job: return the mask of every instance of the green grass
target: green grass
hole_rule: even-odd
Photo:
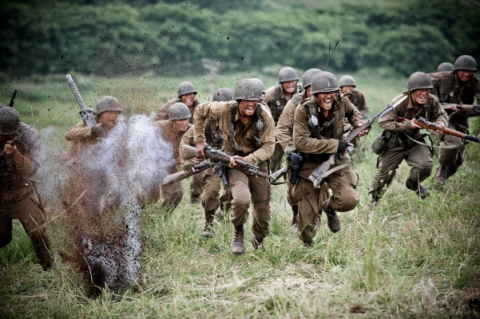
[[[424,183],[433,193],[427,200],[421,200],[403,186],[410,167],[403,164],[381,202],[375,207],[370,206],[367,190],[375,171],[376,156],[368,149],[372,140],[380,131],[375,123],[363,155],[355,160],[354,168],[360,177],[358,192],[362,202],[353,210],[340,214],[342,230],[334,235],[327,229],[325,216],[312,248],[304,248],[290,225],[291,213],[285,198],[285,185],[272,187],[272,211],[271,234],[265,239],[265,250],[254,251],[247,241],[245,255],[235,256],[230,253],[232,223],[215,221],[215,236],[209,240],[199,237],[204,223],[201,205],[190,206],[187,195],[171,216],[162,216],[158,204],[147,206],[141,213],[142,241],[141,268],[138,282],[125,292],[115,294],[107,290],[97,299],[88,299],[78,274],[56,254],[56,263],[51,271],[43,272],[35,259],[29,240],[19,223],[15,223],[14,241],[0,250],[0,318],[479,318],[480,312],[472,310],[480,298],[480,272],[478,204],[480,180],[479,144],[469,143],[466,153],[466,162],[442,189],[435,189],[430,178]],[[38,129],[53,125],[63,130],[78,121],[77,105],[64,76],[51,76],[41,81],[30,79],[0,86],[0,100],[8,102],[12,89],[19,88],[17,104],[26,123],[39,119]],[[104,79],[72,75],[89,105],[101,95],[110,94],[118,97],[130,110],[148,114],[165,101],[175,95],[177,84],[186,79],[168,79],[149,77]],[[407,79],[376,78],[354,74],[360,90],[365,94],[373,114],[383,109],[392,98],[403,91]],[[62,218],[51,219],[59,212],[48,211],[47,228],[55,252],[62,249],[66,235]],[[276,79],[258,74],[219,75],[216,86],[227,86],[233,88],[237,79],[248,76],[261,78],[268,88]],[[197,85],[200,101],[209,100],[209,77],[190,80]],[[246,240],[252,237],[250,221],[246,228]],[[476,120],[471,133],[478,133]],[[39,110],[32,115],[28,112],[33,109]],[[189,180],[183,184],[188,191]]]

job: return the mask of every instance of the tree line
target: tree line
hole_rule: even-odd
[[[163,75],[198,74],[207,72],[201,60],[206,58],[220,63],[223,71],[241,71],[289,65],[303,69],[314,67],[324,68],[337,39],[341,40],[329,63],[329,69],[341,72],[355,72],[361,69],[374,69],[381,66],[406,76],[417,70],[428,72],[434,71],[439,63],[446,61],[453,62],[458,55],[467,54],[477,57],[480,50],[478,21],[480,17],[479,4],[474,0],[431,0],[401,1],[387,4],[379,0],[365,2],[343,0],[336,5],[331,2],[309,8],[307,1],[283,10],[272,6],[266,1],[224,2],[204,1],[187,2],[137,0],[29,1],[23,0],[4,3],[0,14],[3,24],[0,34],[0,49],[2,53],[0,72],[8,78],[25,75],[76,72],[106,76],[153,71]]]

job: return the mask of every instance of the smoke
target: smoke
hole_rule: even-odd
[[[61,253],[62,257],[73,264],[82,272],[92,294],[100,293],[99,289],[107,285],[111,289],[127,288],[137,279],[140,266],[138,257],[141,252],[140,232],[138,219],[143,205],[157,200],[159,196],[160,183],[167,174],[167,170],[173,161],[173,147],[163,140],[160,131],[151,118],[144,115],[134,115],[127,121],[121,117],[113,128],[107,135],[93,143],[85,145],[78,159],[74,160],[65,156],[65,151],[59,151],[58,142],[53,142],[54,131],[51,127],[41,131],[42,141],[50,141],[45,144],[42,166],[38,174],[41,181],[40,194],[47,203],[66,216],[63,220],[68,233],[72,236],[69,248]]]

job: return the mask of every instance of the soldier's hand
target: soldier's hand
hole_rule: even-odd
[[[358,137],[361,137],[368,134],[369,132],[369,128],[366,129],[362,131],[358,134]],[[364,124],[358,124],[358,128],[359,127]]]
[[[241,165],[239,165],[234,161],[237,159],[241,160],[245,162],[247,162],[247,161],[245,157],[237,156],[239,155],[235,155],[230,158],[229,167],[237,167]]]
[[[420,126],[416,124],[414,120],[410,120],[411,124],[411,129],[414,129],[421,128]]]
[[[4,147],[4,151],[6,155],[15,155],[18,151],[17,147],[13,144],[13,141],[7,141]]]
[[[445,125],[442,123],[437,124],[435,125],[440,129],[445,129]],[[444,132],[440,130],[435,131],[439,134],[444,135]]]
[[[346,141],[340,140],[339,141],[337,153],[339,154],[344,153],[348,146],[353,146],[353,144],[345,142]]]
[[[197,157],[201,159],[203,159],[205,158],[204,149],[208,144],[204,142],[200,143],[196,143],[196,147]]]

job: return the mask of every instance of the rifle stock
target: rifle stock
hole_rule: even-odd
[[[270,175],[270,179],[269,180],[270,184],[275,185],[283,184],[283,182],[281,183],[276,183],[276,181],[287,173],[288,169],[288,165],[278,170]]]
[[[480,108],[480,106],[476,105],[466,104],[460,104],[446,103],[442,103],[441,105],[442,109],[447,110],[452,110],[453,107],[455,107],[459,110],[470,110],[474,108]]]
[[[444,128],[438,127],[435,123],[427,121],[422,117],[418,119],[411,119],[414,123],[422,128],[449,135],[457,136],[458,137],[475,142],[480,143],[478,137],[473,136],[454,130],[448,128]],[[408,121],[409,119],[401,117],[397,117],[397,122],[401,122]]]
[[[167,175],[163,180],[161,184],[163,185],[167,185],[187,178],[191,176],[201,172],[214,165],[211,162],[207,161],[202,161],[202,162],[194,166],[195,171],[191,172],[179,171],[179,172]]]
[[[400,99],[393,105],[388,104],[387,107],[380,112],[376,114],[371,118],[367,120],[360,126],[354,129],[348,136],[343,139],[346,142],[351,142],[355,138],[363,131],[369,128],[377,118],[384,116],[405,100],[409,96],[406,95]],[[328,159],[318,166],[315,170],[309,177],[309,178],[313,183],[316,188],[320,187],[322,182],[325,177],[329,175],[329,171],[331,171],[331,167],[335,162],[335,154],[331,154]],[[333,169],[336,170],[347,166],[348,165],[342,165]]]

